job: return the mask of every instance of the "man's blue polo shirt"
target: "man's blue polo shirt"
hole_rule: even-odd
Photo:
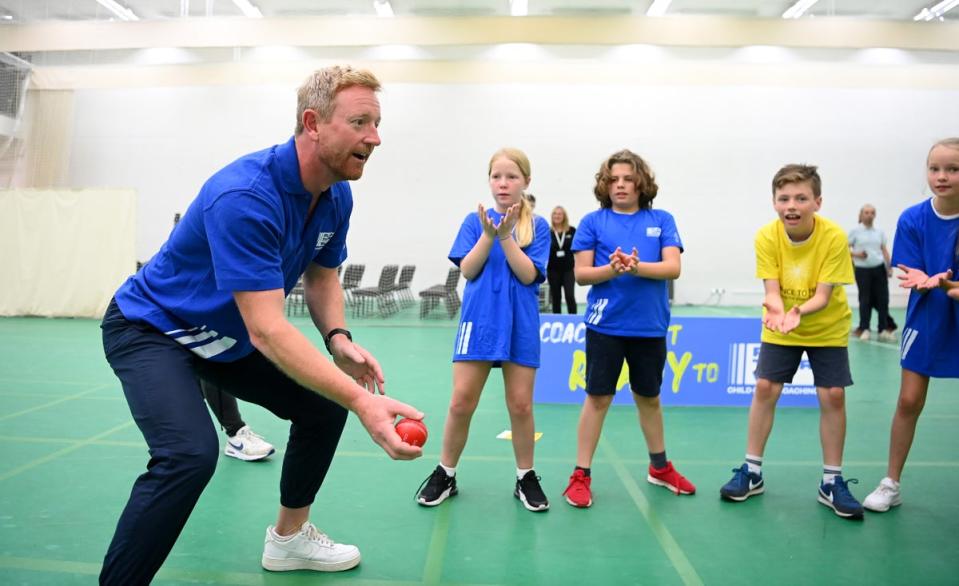
[[[307,218],[311,197],[301,181],[295,144],[292,137],[288,142],[242,157],[210,177],[158,253],[135,275],[129,278],[114,295],[121,311],[129,321],[149,323],[201,357],[219,362],[233,362],[254,350],[233,297],[232,292],[282,289],[288,295],[311,261],[332,269],[346,260],[346,239],[353,202],[348,182],[337,183],[321,195],[312,216]]]

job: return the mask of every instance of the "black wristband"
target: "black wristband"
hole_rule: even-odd
[[[341,328],[334,328],[327,333],[323,338],[326,348],[331,355],[332,353],[330,343],[333,336],[340,334],[345,335],[352,342],[352,337],[351,332],[345,329]]]

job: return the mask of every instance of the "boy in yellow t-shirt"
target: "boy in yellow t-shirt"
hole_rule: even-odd
[[[773,204],[779,218],[761,228],[755,238],[757,276],[763,280],[765,290],[762,341],[755,375],[757,380],[749,414],[747,452],[744,463],[720,492],[722,499],[739,502],[763,492],[762,457],[773,423],[775,407],[785,383],[791,382],[805,351],[811,365],[821,410],[820,427],[824,465],[818,500],[843,518],[862,519],[862,507],[849,491],[841,469],[846,423],[844,388],[852,384],[847,348],[848,333],[851,325],[851,314],[842,285],[854,283],[854,273],[845,233],[838,225],[815,214],[821,207],[821,180],[815,166],[786,165],[773,178]]]

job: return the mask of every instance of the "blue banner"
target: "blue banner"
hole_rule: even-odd
[[[708,406],[749,406],[755,385],[754,373],[760,346],[761,323],[759,318],[723,317],[673,317],[666,337],[667,355],[660,398],[665,405]],[[534,403],[581,403],[585,393],[585,326],[581,316],[550,314],[542,314],[540,327],[541,361],[534,388]],[[818,407],[812,372],[805,353],[792,384],[786,384],[778,404],[783,406]],[[614,403],[632,403],[628,380],[628,367],[624,364],[618,382]]]

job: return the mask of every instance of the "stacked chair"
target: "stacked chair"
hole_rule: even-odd
[[[458,266],[450,269],[445,283],[433,286],[419,292],[419,297],[421,298],[420,313],[420,318],[425,318],[434,309],[442,303],[445,305],[448,316],[451,320],[456,315],[461,305],[461,301],[457,289],[457,287],[461,272]]]
[[[346,266],[345,270],[343,271],[342,286],[345,301],[348,305],[352,306],[354,302],[352,295],[353,290],[358,288],[365,272],[365,264],[351,264]]]
[[[406,308],[415,305],[415,299],[412,293],[410,286],[416,269],[415,265],[404,265],[400,271],[399,275],[399,279],[393,290],[400,308]]]
[[[552,313],[551,301],[549,300],[548,287],[545,283],[541,283],[538,288],[538,297],[539,313]]]
[[[380,317],[387,317],[399,311],[394,292],[397,286],[397,277],[399,266],[395,264],[383,266],[377,287],[353,288],[350,294],[354,317],[364,317],[373,313],[374,307],[378,309]]]

